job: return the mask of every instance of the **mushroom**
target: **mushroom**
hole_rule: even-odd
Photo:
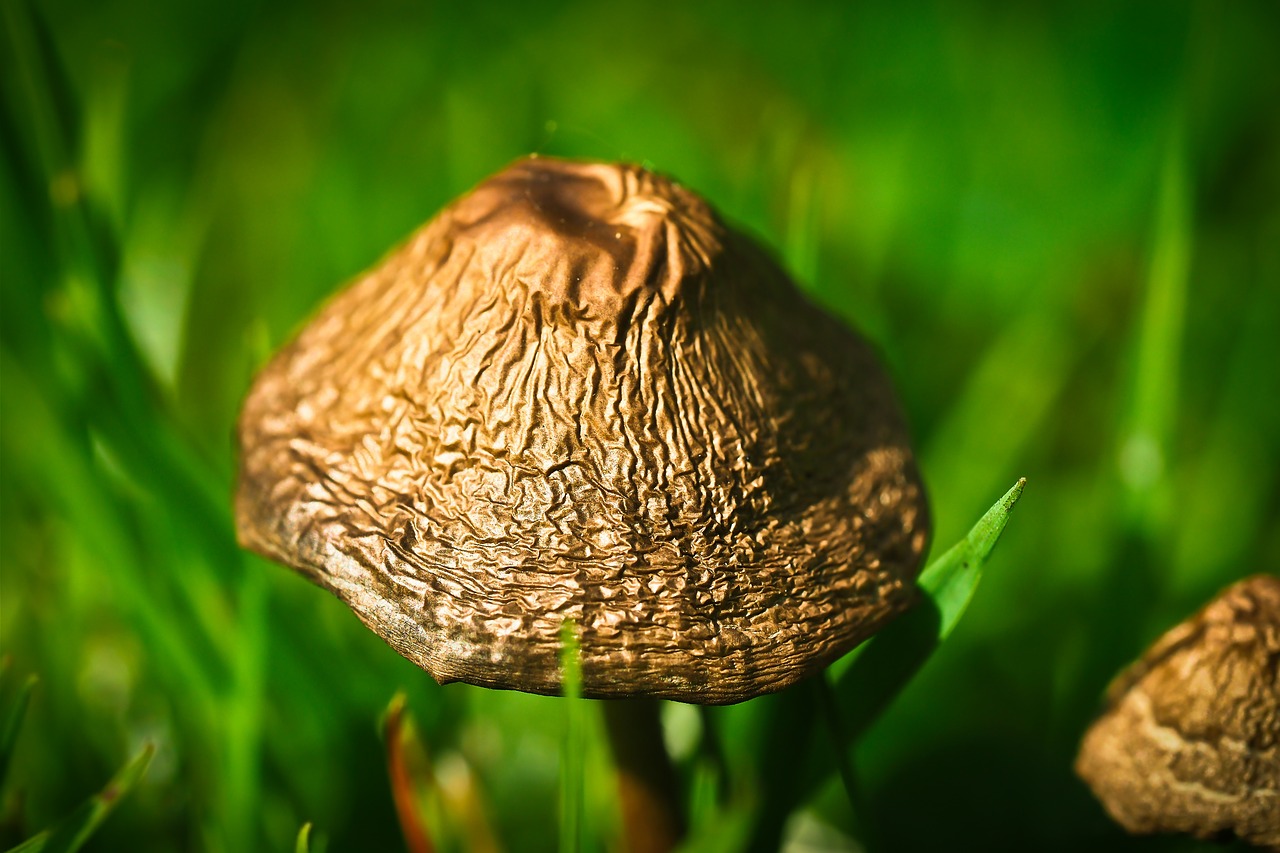
[[[677,183],[639,167],[531,157],[517,162],[455,202],[326,306],[258,375],[241,412],[237,530],[243,545],[299,571],[341,598],[374,632],[437,679],[551,695],[560,692],[560,628],[571,619],[579,634],[582,692],[588,698],[733,703],[786,687],[826,666],[911,605],[929,526],[924,496],[894,391],[867,343],[808,302],[762,248],[723,224],[703,200]],[[633,720],[636,706],[605,705],[611,731],[659,731]]]
[[[1185,622],[1164,634],[1143,657],[1120,675],[1108,690],[1108,707],[1084,736],[1075,768],[1114,819],[1132,833],[1179,832],[1205,839],[1235,838],[1280,851],[1280,576],[1259,575],[1234,584]]]

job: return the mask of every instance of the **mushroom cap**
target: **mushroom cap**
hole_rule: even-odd
[[[911,604],[928,529],[925,499],[891,384],[867,343],[807,302],[776,264],[753,242],[726,227],[698,196],[665,178],[634,166],[534,158],[520,160],[452,204],[331,302],[259,373],[242,409],[236,521],[242,544],[303,573],[341,598],[373,630],[442,683],[455,681],[548,694],[560,692],[560,629],[571,619],[579,635],[584,695],[603,699],[642,695],[705,704],[730,703],[786,687],[854,647]]]
[[[1075,767],[1114,819],[1133,833],[1180,832],[1207,839],[1234,836],[1257,845],[1280,849],[1280,576],[1259,575],[1234,584],[1185,622],[1163,635],[1140,660],[1123,672],[1109,688],[1107,709],[1084,736]]]

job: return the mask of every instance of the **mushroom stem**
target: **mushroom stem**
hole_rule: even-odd
[[[685,832],[685,823],[679,795],[677,777],[664,744],[659,716],[659,701],[654,699],[639,698],[604,701],[604,715],[611,748],[618,775],[618,783],[626,841],[623,848],[631,853],[665,853],[675,848]]]

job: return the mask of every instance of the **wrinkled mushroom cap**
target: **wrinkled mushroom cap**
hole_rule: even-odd
[[[1181,832],[1208,839],[1235,836],[1255,844],[1280,849],[1280,577],[1256,576],[1231,586],[1193,617],[1163,635],[1141,659],[1118,677],[1109,692],[1107,709],[1085,736],[1075,767],[1115,820],[1134,833]]]
[[[729,703],[787,686],[846,652],[910,604],[928,528],[923,494],[893,390],[867,344],[812,306],[758,246],[723,225],[703,200],[677,184],[638,167],[529,159],[518,162],[455,202],[329,304],[256,378],[238,423],[242,454],[236,513],[242,543],[305,574],[340,597],[381,637],[438,679],[542,693],[559,692],[560,627],[572,619],[580,635],[584,695],[595,697],[653,696],[699,703]]]

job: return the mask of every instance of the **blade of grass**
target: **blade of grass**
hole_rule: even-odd
[[[698,828],[710,822],[724,806],[728,804],[730,791],[728,782],[730,775],[717,719],[707,706],[697,706],[702,733],[690,773],[689,794],[689,824],[691,835],[696,833]]]
[[[157,499],[150,512],[165,515],[162,527],[174,533],[174,541],[196,543],[203,560],[185,562],[184,570],[159,576],[179,597],[176,609],[186,612],[171,619],[162,605],[156,623],[164,629],[173,628],[176,641],[161,648],[199,648],[211,665],[201,681],[208,684],[206,710],[221,702],[219,711],[209,715],[213,737],[224,744],[213,752],[224,765],[216,789],[212,831],[231,850],[249,846],[257,811],[266,635],[263,582],[244,573],[242,556],[232,537],[223,479],[191,450],[122,315],[117,293],[121,245],[92,182],[86,179],[76,154],[83,142],[78,125],[62,116],[55,107],[76,101],[40,10],[24,0],[14,0],[3,7],[9,41],[18,66],[23,104],[32,128],[29,138],[46,183],[60,276],[67,299],[56,329],[87,378],[83,398],[63,407],[87,417],[90,432],[132,481]],[[239,608],[234,608],[218,584],[201,583],[215,573],[222,580],[240,581]],[[236,630],[227,630],[217,616],[234,610],[239,618]],[[150,561],[121,559],[125,575]],[[152,596],[135,596],[148,603]]]
[[[815,786],[826,765],[820,769],[812,765],[812,743],[815,730],[816,704],[806,685],[802,683],[775,694],[754,699],[752,704],[767,708],[768,717],[759,740],[762,747],[754,770],[761,788],[758,800],[760,808],[751,831],[750,853],[772,853],[778,849],[788,816],[807,797],[810,785]]]
[[[4,715],[3,727],[0,731],[0,792],[4,791],[8,773],[16,743],[35,686],[38,680],[35,675],[29,675],[17,690]],[[6,659],[5,666],[6,671],[11,665]]]
[[[873,849],[881,846],[875,842],[871,811],[866,806],[853,762],[853,748],[848,735],[830,676],[825,672],[814,680],[819,702],[835,751],[834,757],[839,775],[847,797],[853,819],[852,832],[864,849]]]
[[[565,706],[565,730],[561,756],[560,793],[560,853],[576,853],[582,848],[582,817],[584,794],[585,735],[582,715],[582,683],[580,655],[575,623],[569,619],[561,628],[561,657],[563,702]]]
[[[5,390],[6,402],[25,413],[23,421],[12,421],[4,439],[14,442],[7,448],[8,458],[31,466],[31,470],[8,470],[7,476],[16,476],[75,525],[78,543],[95,555],[113,581],[113,594],[129,613],[158,661],[172,670],[172,681],[193,697],[193,707],[211,709],[215,696],[226,683],[227,675],[222,661],[203,638],[194,638],[157,595],[145,587],[149,581],[138,570],[147,563],[128,534],[129,524],[122,505],[105,485],[78,442],[21,366],[0,346],[0,382]]]
[[[808,159],[800,159],[794,167],[788,189],[788,215],[784,242],[787,267],[798,280],[810,286],[817,280],[819,248],[819,212],[820,208],[818,194],[821,183],[817,178],[817,166]]]
[[[123,460],[137,459],[131,472],[174,507],[180,520],[213,553],[224,555],[229,572],[238,568],[235,546],[226,535],[228,514],[224,482],[183,443],[165,400],[122,315],[116,293],[120,242],[102,215],[73,158],[78,138],[69,120],[61,120],[57,105],[75,101],[39,11],[23,0],[3,3],[4,19],[20,79],[24,110],[31,126],[32,145],[50,191],[50,211],[57,236],[61,274],[78,307],[72,327],[61,329],[94,379],[92,411],[103,434],[119,445],[114,448]]]
[[[409,853],[429,853],[433,850],[466,850],[475,853],[490,853],[499,849],[475,776],[465,759],[456,754],[446,754],[433,759],[413,717],[407,709],[405,696],[401,693],[392,698],[384,718],[383,727],[386,740],[388,769],[393,797]]]
[[[312,824],[308,822],[301,827],[296,840],[295,847],[295,853],[310,853],[310,836],[312,828]]]
[[[1191,252],[1191,217],[1186,157],[1181,121],[1176,122],[1167,149],[1160,176],[1152,251],[1141,324],[1137,331],[1136,360],[1130,407],[1122,433],[1119,460],[1121,477],[1126,489],[1126,508],[1130,525],[1143,531],[1161,520],[1160,489],[1166,478],[1168,448],[1179,394],[1180,357]]]
[[[118,257],[118,245],[92,206],[74,156],[80,136],[74,121],[76,99],[52,42],[49,27],[40,10],[28,2],[13,0],[2,4],[10,50],[17,68],[24,110],[31,129],[29,137],[49,190],[50,214],[65,278],[87,283],[93,302],[94,334],[110,357],[109,363],[122,369],[113,371],[113,379],[126,391],[128,402],[136,406],[147,401],[145,370],[134,369],[142,364],[114,305],[113,291]]]
[[[848,744],[848,761],[852,763],[858,740],[908,683],[957,624],[971,600],[987,561],[1025,487],[1025,479],[1020,480],[975,524],[966,537],[928,565],[917,580],[924,598],[910,611],[828,670],[833,686],[832,698]],[[796,761],[796,754],[807,754],[811,742],[808,737],[813,715],[812,702],[799,702],[793,690],[777,695],[778,710],[770,725],[765,744],[789,744],[790,760],[767,760],[763,769],[764,807],[757,819],[752,850],[776,850],[787,815],[814,792],[834,770],[830,762]]]
[[[1118,668],[1140,651],[1155,626],[1145,623],[1163,601],[1168,590],[1173,491],[1167,467],[1180,383],[1180,359],[1191,248],[1191,178],[1185,142],[1185,115],[1174,115],[1156,190],[1151,254],[1141,319],[1132,332],[1133,370],[1127,390],[1129,405],[1117,437],[1119,492],[1111,497],[1112,568],[1093,592],[1092,608],[1100,612],[1130,614],[1129,618],[1102,619],[1088,627],[1085,651],[1078,671],[1081,682],[1066,691],[1075,698],[1065,715],[1076,722],[1073,731],[1095,712],[1096,697]]]
[[[964,539],[928,565],[917,580],[918,587],[936,603],[940,617],[938,640],[943,640],[951,634],[971,601],[981,578],[983,568],[1002,533],[1012,511],[1024,490],[1026,479],[1022,478],[977,522]]]
[[[82,847],[107,818],[122,798],[130,792],[144,774],[154,752],[154,746],[148,745],[119,771],[105,787],[74,812],[52,828],[41,833],[12,849],[9,853],[72,853]]]
[[[199,541],[227,577],[237,577],[242,562],[230,536],[224,484],[184,445],[121,317],[115,294],[119,241],[97,213],[94,200],[78,171],[74,155],[78,140],[76,125],[57,107],[76,102],[39,10],[20,0],[4,4],[6,30],[20,80],[21,106],[31,126],[30,143],[49,191],[50,219],[58,238],[57,252],[67,311],[61,312],[57,329],[91,381],[85,384],[86,399],[70,401],[70,408],[89,416],[98,434],[137,482],[155,494],[177,528]],[[177,589],[191,597],[186,572],[174,574]],[[34,375],[41,388],[58,387],[48,376]],[[215,639],[234,632],[212,631],[207,634]]]
[[[749,844],[753,839],[753,811],[750,800],[731,804],[716,814],[713,820],[691,834],[678,848],[681,853],[738,853],[749,848]]]
[[[261,771],[267,663],[270,645],[268,614],[268,587],[265,574],[249,572],[242,576],[237,607],[239,639],[230,662],[233,668],[231,689],[222,705],[225,742],[222,754],[224,784],[221,789],[223,813],[220,817],[221,831],[230,849],[247,849],[253,846],[255,823],[260,813]]]
[[[383,725],[387,754],[388,769],[394,802],[409,853],[433,853],[435,848],[419,804],[418,790],[435,783],[423,778],[430,768],[423,744],[418,737],[406,710],[406,701],[403,694],[397,694],[392,700],[387,710]]]
[[[983,567],[1003,532],[1013,508],[1022,494],[1026,480],[1021,479],[977,522],[965,538],[929,564],[919,577],[918,584],[925,597],[923,601],[859,649],[853,661],[836,676],[836,695],[844,710],[850,740],[854,744],[892,702],[938,647],[952,632],[970,603],[982,576]]]

